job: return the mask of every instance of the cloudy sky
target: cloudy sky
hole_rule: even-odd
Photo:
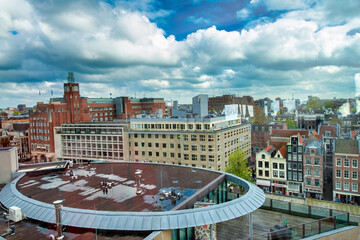
[[[81,96],[93,97],[125,96],[140,97],[163,97],[167,100],[178,100],[182,103],[190,103],[192,97],[200,93],[206,93],[210,96],[223,94],[252,95],[256,99],[264,97],[301,98],[313,95],[325,98],[338,97],[354,97],[356,93],[355,81],[360,82],[360,0],[341,1],[337,0],[314,1],[310,0],[151,0],[102,0],[47,0],[0,0],[0,107],[15,106],[22,103],[32,106],[39,101],[47,102],[53,93],[53,97],[62,96],[64,83],[69,71],[74,72],[76,81],[80,82]]]

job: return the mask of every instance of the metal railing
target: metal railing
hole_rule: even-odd
[[[253,240],[264,239],[286,239],[291,240],[300,239],[322,233],[337,229],[346,226],[350,225],[350,215],[351,214],[347,213],[340,214],[321,219],[306,223],[293,226],[275,231],[253,236],[253,238],[248,238]]]

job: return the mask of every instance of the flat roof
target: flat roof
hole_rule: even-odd
[[[64,226],[93,229],[137,231],[148,231],[187,228],[221,222],[236,218],[250,213],[262,206],[265,200],[265,193],[255,185],[234,175],[205,169],[182,166],[148,163],[99,163],[88,168],[76,168],[73,174],[79,178],[70,180],[70,172],[66,171],[61,174],[55,173],[40,175],[36,178],[30,179],[25,175],[21,176],[5,186],[0,193],[0,202],[6,207],[17,206],[26,214],[27,218],[48,223],[56,223],[54,205],[48,202],[64,199],[62,211],[62,222]],[[201,208],[192,208],[194,203],[203,199],[208,192],[220,186],[226,180],[244,187],[247,191],[245,195],[230,201]],[[165,200],[160,205],[158,199],[160,190],[170,191],[174,187],[176,193],[183,192],[184,201],[175,204]],[[136,189],[133,174],[136,169],[144,170],[139,184],[144,191],[139,195],[133,194]],[[108,193],[104,193],[100,186],[102,180],[114,182]],[[188,209],[182,209],[178,206],[184,206]],[[164,167],[168,171],[161,171]],[[92,183],[91,178],[96,179]]]
[[[188,168],[182,168],[172,165],[133,164],[123,163],[90,163],[92,164],[78,165],[63,172],[52,172],[36,176],[26,175],[17,182],[17,189],[24,195],[33,199],[52,204],[55,200],[64,199],[63,206],[74,208],[107,211],[131,211],[135,212],[148,211],[166,211],[171,209],[189,197],[221,175],[220,173]],[[159,192],[164,191],[168,192],[172,190],[183,195],[175,201],[159,199]],[[142,169],[142,174],[140,180],[140,185],[143,193],[137,195],[137,190],[135,172],[138,169]],[[100,184],[105,181],[112,185],[104,192],[105,188]]]

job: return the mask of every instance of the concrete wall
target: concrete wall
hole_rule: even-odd
[[[12,180],[12,173],[16,172],[18,169],[18,157],[17,148],[1,148],[0,151],[0,182],[7,182]]]

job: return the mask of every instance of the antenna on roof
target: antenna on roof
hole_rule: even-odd
[[[74,76],[73,72],[68,72],[68,79],[67,77],[68,83],[74,83],[75,82],[74,77]]]

